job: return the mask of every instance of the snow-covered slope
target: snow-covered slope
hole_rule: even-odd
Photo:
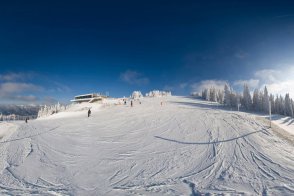
[[[136,194],[159,195],[167,194],[174,195],[196,195],[200,193],[212,193],[262,195],[294,195],[294,146],[286,140],[280,138],[271,130],[260,122],[256,121],[253,115],[222,110],[215,105],[198,100],[182,97],[166,97],[164,98],[145,98],[141,104],[134,102],[134,107],[120,105],[105,107],[92,111],[92,116],[88,119],[86,111],[81,111],[76,115],[61,115],[57,118],[43,118],[27,123],[19,123],[16,131],[9,137],[5,137],[0,140],[0,195],[4,194],[91,195],[125,195]]]

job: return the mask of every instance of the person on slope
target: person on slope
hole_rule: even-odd
[[[91,110],[89,108],[88,112],[88,116],[89,118],[91,114]]]
[[[133,107],[133,101],[131,99],[131,107]]]

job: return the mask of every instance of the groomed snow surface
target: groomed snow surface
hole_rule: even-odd
[[[73,116],[71,112],[54,117],[49,117],[31,121],[27,124],[20,122],[10,124],[0,123],[0,130],[9,129],[9,134],[2,134],[0,141],[0,195],[26,195],[30,194],[45,195],[131,195],[135,194],[152,195],[196,195],[200,194],[249,195],[294,195],[294,147],[292,143],[282,137],[277,136],[268,126],[256,120],[254,115],[223,110],[215,105],[199,100],[186,97],[166,97],[162,98],[144,98],[141,103],[134,101],[134,108],[129,105],[112,105],[93,109],[91,118],[87,118],[87,109],[81,109]]]

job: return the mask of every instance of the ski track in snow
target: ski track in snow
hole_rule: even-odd
[[[167,97],[162,107],[160,104],[162,98],[144,98],[141,105],[135,102],[133,108],[124,105],[104,107],[99,111],[93,112],[89,119],[84,115],[59,118],[47,118],[31,121],[27,124],[18,121],[16,131],[8,137],[0,138],[0,195],[21,195],[25,194],[46,195],[128,195],[132,194],[155,195],[197,195],[208,194],[247,195],[294,195],[294,145],[279,137],[265,125],[255,120],[253,115],[222,110],[203,101],[184,97]]]

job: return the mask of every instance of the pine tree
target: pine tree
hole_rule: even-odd
[[[291,116],[292,118],[293,114],[293,110],[291,100],[289,94],[287,93],[285,97],[285,113],[287,116]]]
[[[273,93],[272,95],[271,93],[269,99],[271,106],[271,113],[274,113],[272,114],[276,113],[275,102]]]
[[[263,99],[263,94],[261,90],[259,93],[258,107],[259,108],[258,111],[262,112],[264,109],[263,105],[263,101],[264,97]]]
[[[255,89],[253,95],[253,102],[252,107],[254,111],[258,111],[260,109],[259,102],[259,90],[257,89]]]
[[[206,100],[209,100],[209,95],[208,97],[209,92],[208,94],[208,89],[204,89],[202,92],[202,98]]]
[[[231,107],[237,107],[237,95],[236,94],[232,92],[230,95],[230,99]]]
[[[275,99],[275,112],[278,114],[280,114],[280,106],[279,108],[280,102],[279,104],[279,99],[278,94]]]
[[[217,97],[216,90],[213,86],[210,90],[210,101],[216,102],[217,101]]]
[[[224,90],[224,104],[227,106],[231,106],[231,91],[228,85],[226,84],[225,83]]]
[[[244,84],[243,97],[243,103],[242,103],[245,109],[247,110],[251,110],[252,108],[252,99],[251,97],[249,88],[247,84]]]
[[[279,101],[279,111],[280,113],[278,114],[285,115],[285,109],[284,100],[282,96],[280,94]]]
[[[206,95],[205,100],[210,101],[210,90],[208,89],[206,89]]]
[[[217,102],[221,104],[223,104],[224,100],[224,95],[223,91],[219,90],[218,89],[217,98]]]
[[[264,89],[263,100],[262,101],[263,107],[263,111],[267,113],[269,112],[269,97],[267,88],[265,85]]]

